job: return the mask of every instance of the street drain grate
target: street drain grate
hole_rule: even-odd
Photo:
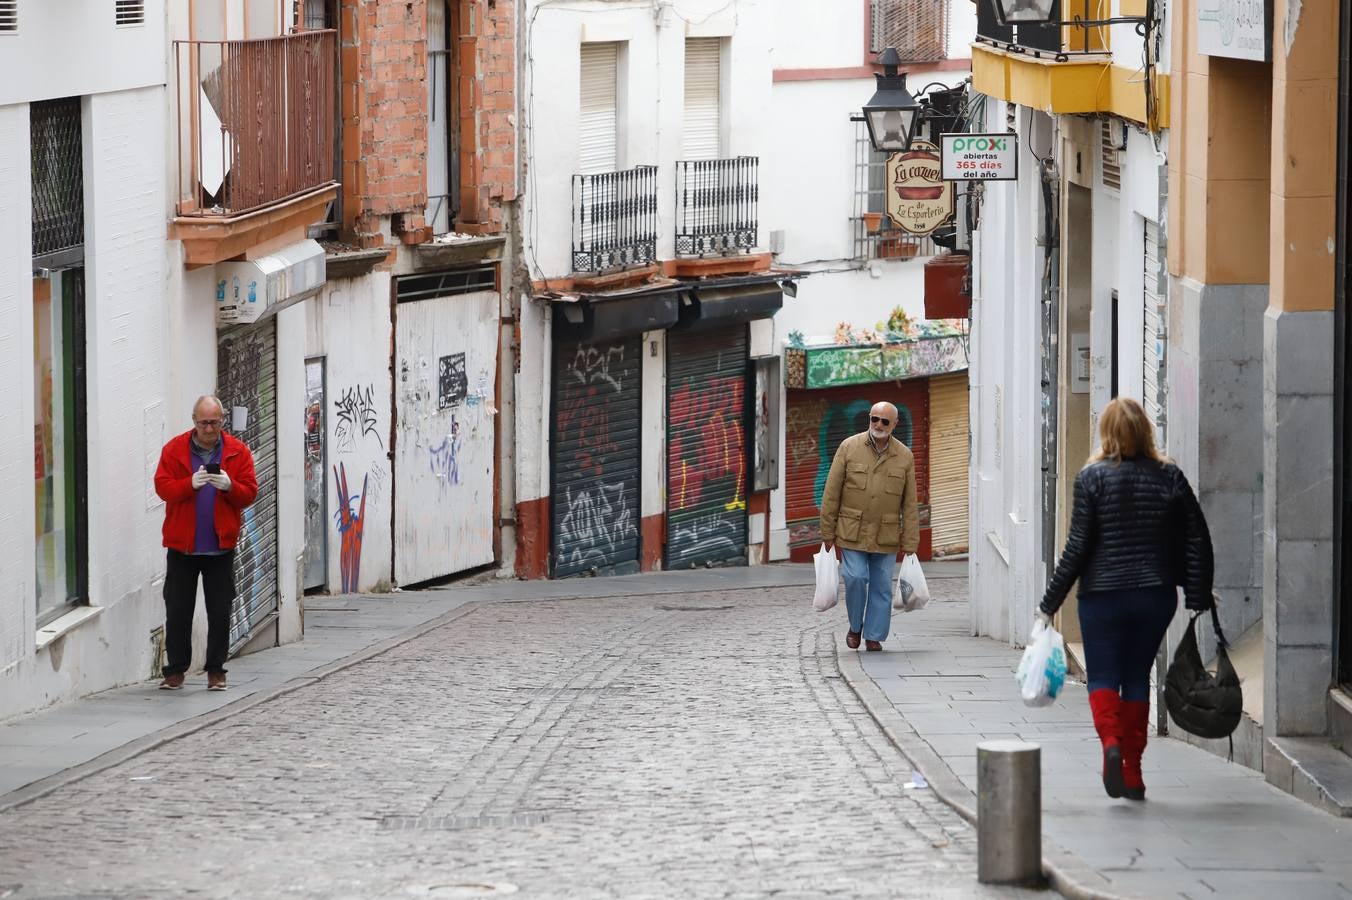
[[[533,826],[547,821],[549,817],[539,813],[522,813],[524,814],[463,816],[388,816],[381,819],[380,826],[382,830],[393,831],[427,830],[438,831],[451,831],[468,830],[480,828]]]
[[[655,608],[660,611],[699,612],[725,611],[734,609],[734,605],[711,606],[675,605],[663,604]]]

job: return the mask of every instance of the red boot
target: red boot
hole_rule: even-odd
[[[1145,800],[1145,788],[1141,767],[1142,756],[1147,743],[1149,720],[1149,701],[1124,701],[1121,705],[1121,734],[1123,789],[1123,795],[1128,799],[1141,801]]]
[[[1111,798],[1120,798],[1124,793],[1123,768],[1122,734],[1120,716],[1121,700],[1116,690],[1103,688],[1090,692],[1089,700],[1094,723],[1103,747],[1103,762],[1102,777],[1105,790]]]

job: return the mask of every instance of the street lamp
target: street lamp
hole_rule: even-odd
[[[901,60],[896,48],[888,47],[879,59],[884,68],[884,74],[876,74],[877,91],[863,108],[872,146],[878,151],[887,154],[909,151],[919,117],[920,105],[907,90],[905,73],[898,74],[897,70]]]
[[[1154,18],[1154,0],[1146,0],[1146,16],[1128,15],[1099,19],[1085,19],[1075,15],[1068,20],[1053,18],[1061,13],[1055,0],[990,0],[998,24],[1002,26],[1013,25],[1047,25],[1086,28],[1120,24],[1136,24],[1138,32],[1143,34],[1147,26]]]

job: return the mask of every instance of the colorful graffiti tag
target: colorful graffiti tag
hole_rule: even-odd
[[[341,538],[340,555],[340,573],[342,592],[349,593],[357,591],[360,578],[360,567],[366,503],[367,477],[363,477],[362,493],[356,496],[349,492],[345,467],[341,461],[334,471],[338,504],[335,514],[336,524]]]

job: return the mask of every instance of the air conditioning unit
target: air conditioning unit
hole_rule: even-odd
[[[255,260],[219,263],[215,267],[215,304],[217,326],[228,326],[255,322],[317,293],[326,282],[325,251],[317,241],[307,239]]]

